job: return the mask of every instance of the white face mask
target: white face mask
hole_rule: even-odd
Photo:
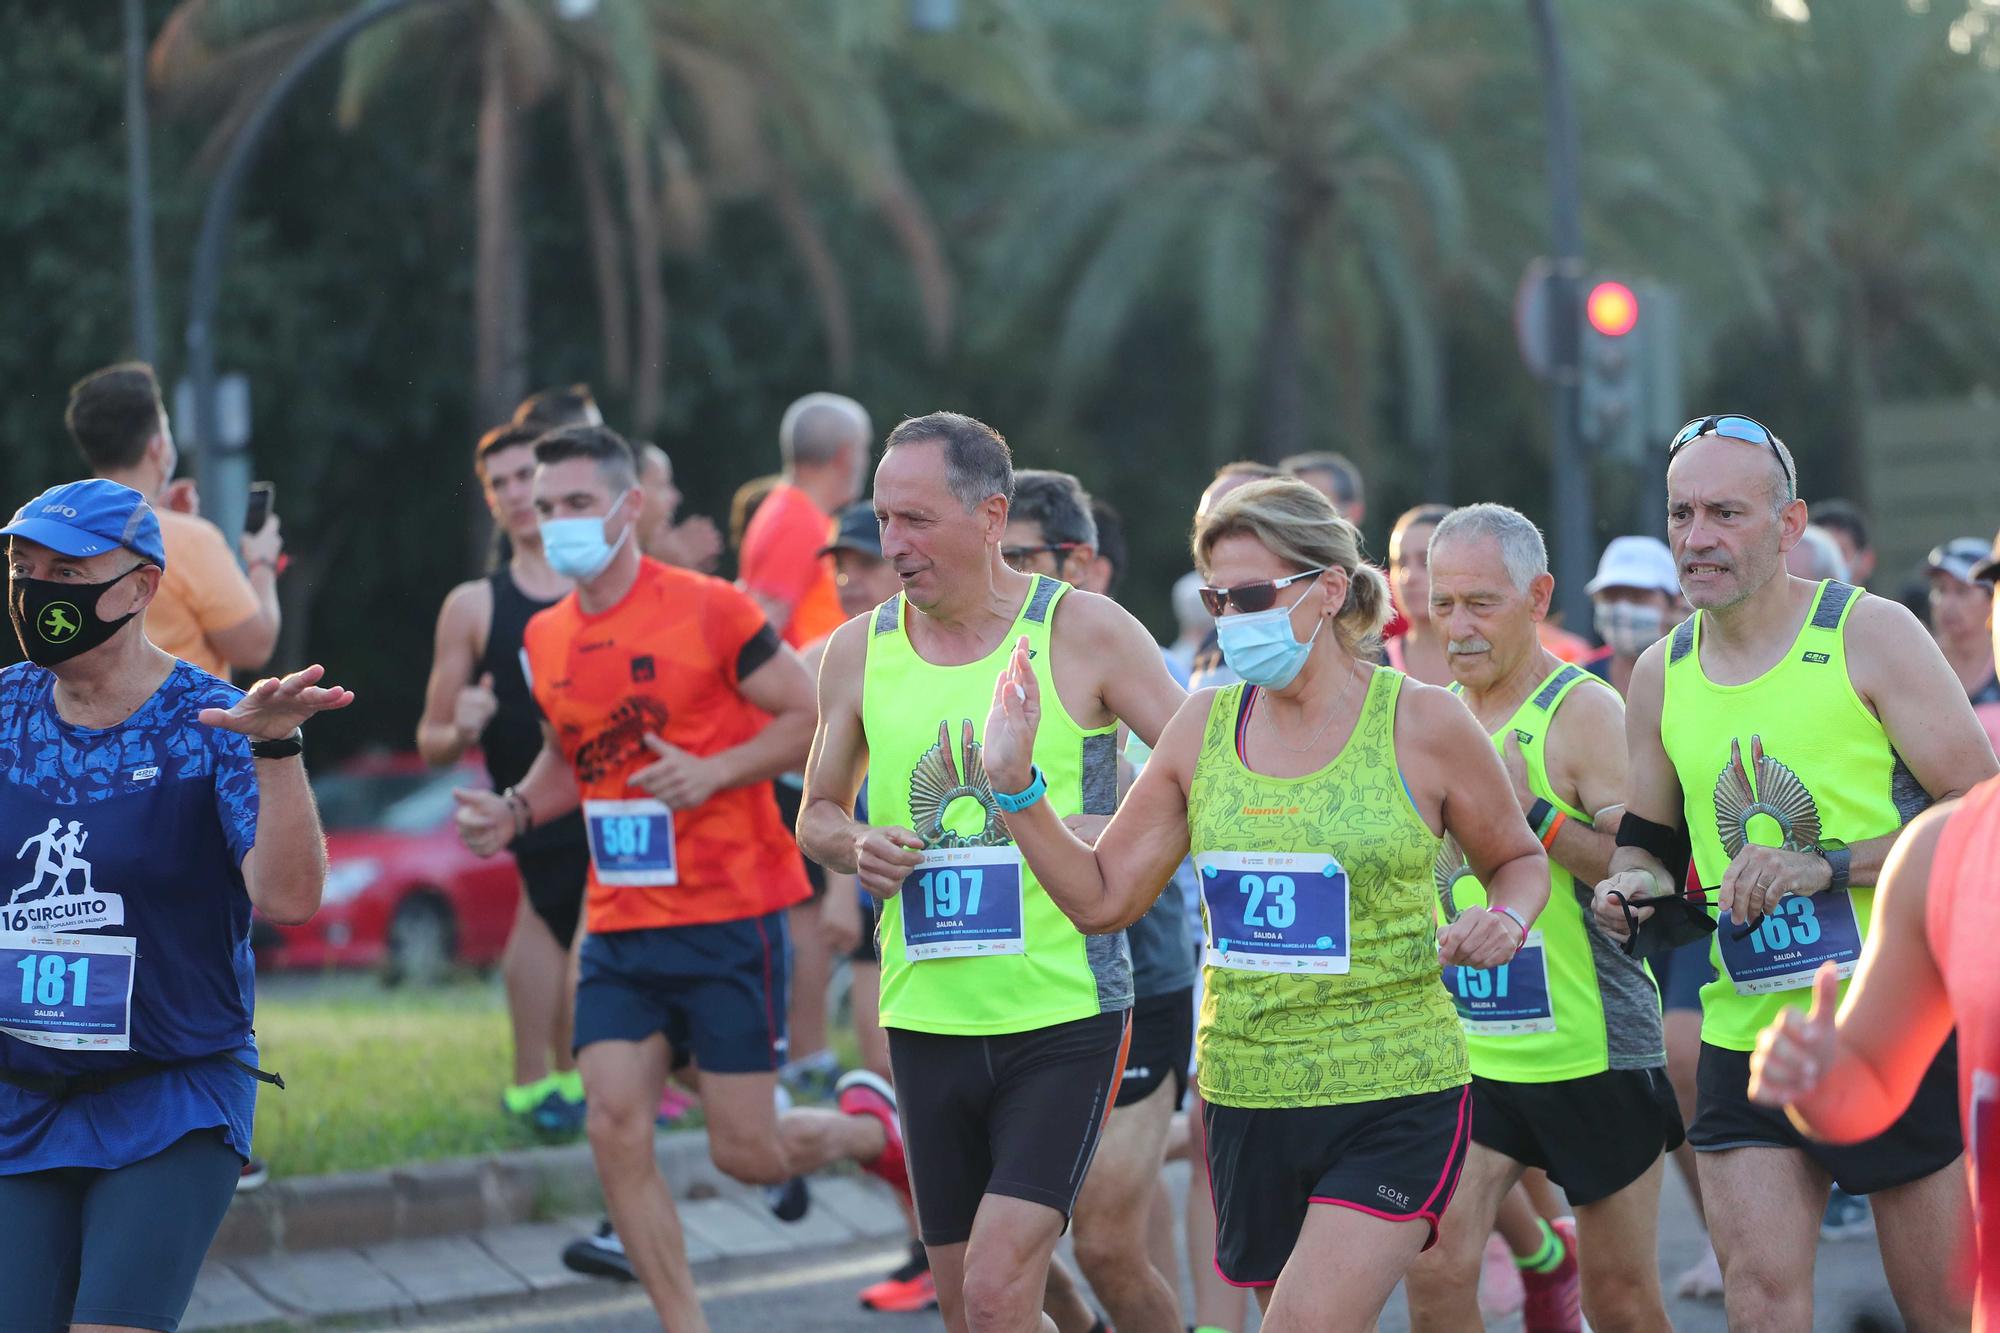
[[[607,539],[605,525],[611,514],[600,516],[584,516],[540,520],[539,526],[545,559],[556,573],[579,582],[589,582],[605,569],[631,534],[632,525],[628,525],[615,544]],[[628,492],[622,492],[612,505],[612,512],[616,511]]]
[[[1594,624],[1598,634],[1617,656],[1636,658],[1661,637],[1665,630],[1664,612],[1656,606],[1620,601],[1608,601],[1597,604],[1594,611]]]

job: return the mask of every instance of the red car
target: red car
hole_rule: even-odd
[[[489,785],[482,763],[472,754],[450,769],[432,770],[413,752],[362,756],[311,780],[327,835],[329,865],[321,908],[313,919],[301,926],[279,926],[258,920],[255,942],[260,965],[275,968],[380,967],[388,981],[431,982],[454,966],[489,966],[499,960],[513,923],[521,893],[510,856],[478,857],[463,846],[454,828],[452,789]]]

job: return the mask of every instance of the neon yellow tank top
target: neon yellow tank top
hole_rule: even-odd
[[[1643,963],[1631,959],[1589,920],[1590,887],[1579,890],[1573,875],[1551,858],[1549,898],[1516,960],[1493,969],[1445,968],[1445,981],[1465,1028],[1472,1072],[1479,1077],[1515,1083],[1545,1083],[1584,1077],[1615,1069],[1658,1067],[1666,1061],[1658,992]],[[1587,825],[1591,817],[1555,795],[1548,778],[1546,740],[1557,710],[1578,686],[1604,683],[1578,666],[1563,664],[1542,681],[1493,739],[1500,750],[1512,735],[1526,762],[1530,792]],[[1450,920],[1466,908],[1486,905],[1486,894],[1454,840],[1447,837],[1436,861],[1436,875],[1441,919]],[[1622,745],[1622,735],[1607,740]]]
[[[1843,626],[1861,594],[1856,588],[1830,580],[1822,583],[1807,621],[1780,663],[1754,681],[1732,687],[1713,684],[1700,667],[1701,612],[1681,624],[1672,635],[1664,686],[1661,738],[1683,788],[1685,818],[1700,884],[1713,894],[1732,859],[1747,843],[1814,852],[1892,833],[1930,803],[1851,684],[1845,660]],[[1758,1035],[1786,1005],[1805,1007],[1813,975],[1824,960],[1838,963],[1844,979],[1851,973],[1867,931],[1874,888],[1859,885],[1847,892],[1786,898],[1783,908],[1746,936],[1723,917],[1710,948],[1718,976],[1702,990],[1705,1043],[1750,1052]]]
[[[1469,1081],[1465,1043],[1453,1006],[1439,983],[1431,873],[1439,842],[1414,807],[1397,765],[1393,728],[1403,674],[1375,669],[1352,736],[1332,763],[1312,775],[1287,779],[1254,773],[1238,758],[1237,727],[1245,686],[1224,686],[1214,698],[1189,794],[1190,843],[1202,889],[1207,945],[1198,1044],[1201,1093],[1215,1104],[1262,1109],[1357,1103],[1452,1088]]]
[[[966,665],[938,666],[921,659],[908,638],[902,595],[880,605],[871,619],[865,665],[862,722],[869,753],[869,818],[875,825],[908,827],[926,839],[928,864],[882,905],[877,934],[881,963],[881,1022],[888,1027],[951,1035],[991,1035],[1023,1032],[1131,1007],[1131,970],[1124,934],[1085,936],[1061,913],[1023,863],[1008,836],[981,762],[983,728],[998,677],[1020,635],[1028,636],[1042,699],[1042,717],[1033,757],[1047,778],[1047,799],[1058,815],[1112,813],[1117,797],[1116,728],[1083,729],[1064,710],[1052,679],[1051,633],[1054,613],[1069,584],[1038,575],[1012,627],[989,656]]]

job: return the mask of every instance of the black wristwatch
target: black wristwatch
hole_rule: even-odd
[[[249,748],[253,759],[284,759],[300,755],[303,750],[303,729],[296,727],[289,735],[273,739],[252,741]]]
[[[1829,865],[1830,881],[1826,891],[1831,892],[1845,891],[1849,888],[1851,867],[1851,850],[1846,846],[1835,848],[1820,848],[1818,854]]]

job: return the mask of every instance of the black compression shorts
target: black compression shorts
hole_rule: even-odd
[[[1118,1087],[1130,1037],[1129,1011],[1119,1011],[1022,1033],[981,1037],[932,1034],[893,1028],[886,1030],[921,1238],[931,1247],[966,1242],[982,1198],[990,1193],[1041,1203],[1061,1213],[1067,1223]]]

